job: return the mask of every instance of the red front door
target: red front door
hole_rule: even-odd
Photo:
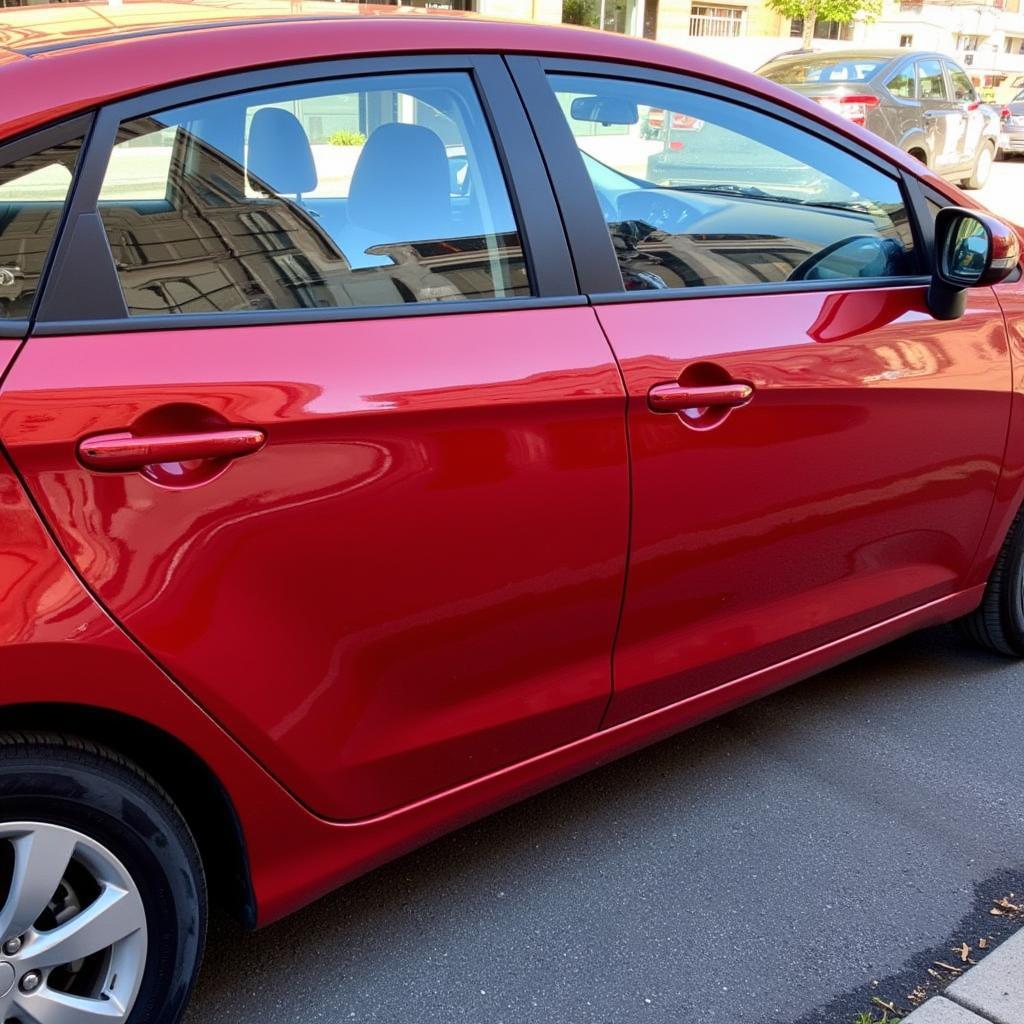
[[[1002,318],[992,292],[973,292],[963,319],[939,324],[924,309],[922,287],[826,293],[698,299],[603,306],[598,314],[621,361],[629,393],[634,496],[632,549],[627,595],[615,666],[615,693],[609,721],[620,721],[773,664],[955,591],[969,569],[993,500],[1008,425],[1010,366]],[[698,388],[740,381],[753,389],[745,405],[653,411],[649,395],[680,379]]]

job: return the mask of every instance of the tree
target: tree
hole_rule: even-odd
[[[815,25],[818,20],[839,22],[844,24],[853,21],[855,17],[860,16],[867,20],[873,20],[881,14],[883,0],[768,0],[769,6],[783,16],[793,19],[803,18],[803,30],[802,45],[805,50],[811,48]]]
[[[592,27],[598,27],[600,14],[598,0],[563,0],[562,11],[562,23]]]

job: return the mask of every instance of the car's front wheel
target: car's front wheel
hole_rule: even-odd
[[[172,802],[153,780],[116,754],[85,742],[58,736],[10,734],[0,739],[0,1024],[172,1024],[181,1017],[201,959],[206,927],[206,892],[202,866],[193,837]]]

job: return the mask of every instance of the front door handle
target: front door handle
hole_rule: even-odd
[[[673,382],[653,386],[648,394],[648,402],[651,409],[656,412],[678,412],[688,409],[702,409],[720,407],[734,407],[742,405],[749,401],[754,393],[751,385],[739,382],[702,386],[692,386]]]
[[[151,465],[199,460],[236,458],[258,451],[266,441],[266,434],[260,429],[230,429],[149,436],[137,436],[127,432],[98,435],[82,440],[78,447],[79,456],[83,464],[92,469],[111,471],[124,471],[139,470]]]

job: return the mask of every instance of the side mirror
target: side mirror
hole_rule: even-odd
[[[966,305],[966,288],[989,286],[1002,282],[1016,269],[1020,260],[1019,238],[1014,231],[995,218],[980,212],[958,207],[947,207],[939,210],[935,220],[935,253],[933,271],[927,299],[929,310],[939,320],[951,320],[962,316]]]

